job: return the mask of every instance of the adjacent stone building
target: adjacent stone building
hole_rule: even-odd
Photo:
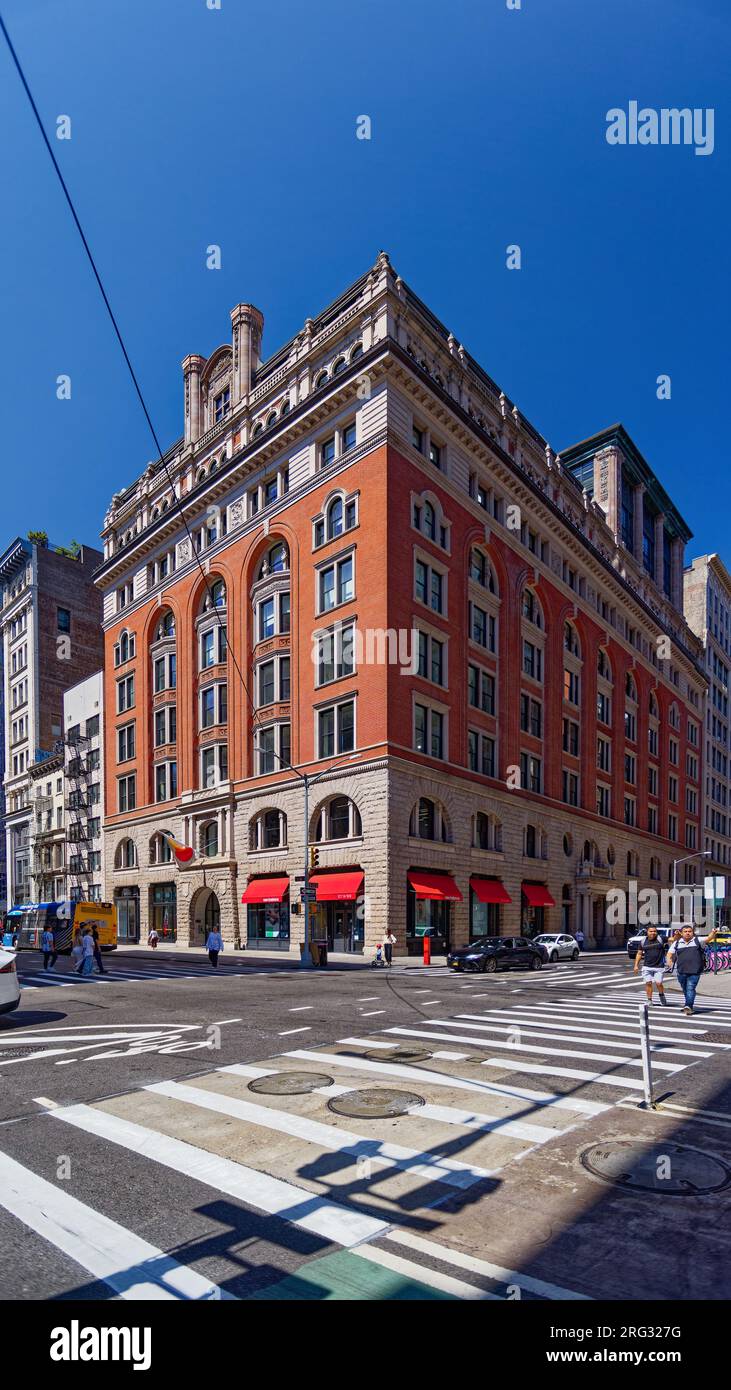
[[[731,773],[729,745],[729,682],[731,670],[731,577],[717,553],[696,557],[684,571],[684,602],[687,622],[703,643],[706,672],[709,684],[704,731],[704,776],[702,800],[703,848],[709,852],[705,873],[726,878],[728,890],[731,873]]]
[[[675,861],[699,852],[704,671],[701,646],[682,613],[683,552],[690,530],[624,428],[616,425],[559,456],[381,255],[368,272],[271,356],[262,361],[263,314],[249,304],[235,306],[228,339],[208,355],[183,361],[183,436],[113,500],[104,525],[104,561],[96,578],[105,604],[106,891],[134,905],[138,929],[197,943],[214,923],[237,945],[296,948],[304,933],[299,891],[307,853],[316,859],[312,926],[337,949],[372,947],[391,924],[402,951],[420,951],[427,931],[436,950],[478,934],[582,927],[590,945],[615,938],[604,917],[607,889],[627,884],[668,886]],[[187,864],[172,861],[164,830],[195,852]],[[301,773],[313,775],[306,826]]]
[[[101,597],[94,585],[93,574],[103,556],[91,547],[58,548],[39,535],[34,541],[17,537],[0,556],[0,637],[2,641],[4,677],[5,825],[9,907],[34,901],[35,811],[30,789],[44,786],[44,768],[30,769],[62,749],[63,719],[63,693],[68,687],[102,665]],[[41,820],[44,825],[48,807],[44,805]],[[42,852],[39,869],[44,874]]]

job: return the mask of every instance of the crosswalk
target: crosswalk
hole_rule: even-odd
[[[50,988],[65,988],[163,980],[186,980],[240,976],[271,975],[278,972],[237,963],[221,965],[215,971],[206,960],[173,962],[158,966],[148,965],[123,965],[119,963],[108,964],[104,974],[94,973],[90,976],[84,977],[71,970],[67,971],[44,970],[41,966],[36,968],[22,961],[17,968],[21,990],[32,990]]]
[[[474,1217],[488,1230],[490,1194],[512,1165],[642,1091],[638,1003],[625,997],[573,995],[530,997],[477,1009],[470,995],[461,1014],[418,1017],[414,1022],[286,1050],[259,1062],[228,1064],[192,1078],[160,1081],[98,1102],[64,1105],[36,1098],[51,1127],[62,1126],[72,1179],[59,1184],[49,1172],[27,1167],[11,1152],[0,1152],[0,1209],[123,1298],[342,1298],[505,1299],[516,1285],[524,1298],[587,1298],[586,1290],[559,1288],[524,1271],[504,1269],[464,1247],[439,1215],[440,1207],[461,1197],[488,1206]],[[144,1189],[135,1205],[137,1230],[129,1230],[114,1207],[114,1192],[138,1187],[141,1159],[153,1196],[187,1184],[192,1211],[225,1201],[227,1222],[275,1222],[275,1244],[292,1259],[253,1283],[219,1274],[204,1258],[181,1260],[179,1252],[198,1248],[185,1231],[176,1233],[174,1258],[160,1248],[158,1211],[146,1211]],[[651,1020],[652,1064],[662,1081],[731,1047],[731,1005],[686,1019],[677,1006],[657,1007]],[[84,1146],[92,1145],[95,1166],[114,1175],[114,1184],[95,1188],[93,1203],[73,1189],[74,1173],[89,1173]],[[2,1143],[11,1146],[21,1131],[9,1128]]]

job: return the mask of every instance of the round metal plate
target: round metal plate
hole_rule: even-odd
[[[405,1063],[420,1063],[428,1060],[433,1056],[431,1052],[425,1049],[406,1045],[400,1045],[387,1049],[375,1049],[366,1053],[366,1057],[370,1060]]]
[[[674,1143],[657,1143],[648,1147],[635,1141],[617,1141],[611,1143],[594,1145],[582,1152],[580,1158],[582,1165],[589,1173],[607,1183],[631,1190],[650,1192],[659,1196],[695,1196],[717,1192],[731,1184],[731,1170],[715,1155]]]
[[[284,1095],[303,1094],[311,1092],[318,1088],[333,1085],[333,1078],[325,1074],[311,1072],[283,1071],[252,1080],[248,1085],[248,1089],[256,1093],[274,1095]]]
[[[327,1102],[328,1108],[334,1113],[356,1118],[394,1118],[424,1104],[424,1099],[413,1093],[387,1089],[373,1088],[350,1092],[334,1097]]]

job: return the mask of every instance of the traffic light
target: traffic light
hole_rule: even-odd
[[[318,868],[319,861],[319,851],[317,847],[311,845],[309,853],[309,866],[310,872]]]

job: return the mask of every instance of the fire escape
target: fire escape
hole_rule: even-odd
[[[56,835],[53,819],[53,796],[38,794],[34,799],[35,829],[34,833],[31,871],[34,901],[40,902],[53,899],[54,872],[53,857],[53,846]]]
[[[91,839],[89,831],[89,817],[92,810],[90,796],[90,739],[74,730],[67,735],[66,744],[70,753],[65,769],[68,792],[66,807],[69,817],[67,840],[68,844],[68,862],[69,894],[72,899],[83,902],[89,898],[91,880],[93,873],[90,865]]]

